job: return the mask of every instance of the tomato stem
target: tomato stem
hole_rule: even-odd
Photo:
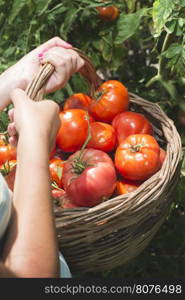
[[[102,89],[100,90],[95,92],[95,100],[98,101],[99,101],[99,99],[108,91],[106,89]]]
[[[86,147],[90,140],[92,136],[91,135],[90,124],[88,112],[86,112],[86,116],[88,125],[88,128],[87,137],[80,151],[79,158],[79,160],[81,160],[83,153],[83,151]]]
[[[90,140],[92,136],[91,135],[90,124],[88,112],[86,112],[86,116],[88,124],[88,128],[87,137],[80,151],[79,156],[74,159],[72,164],[73,172],[77,174],[81,174],[89,165],[87,161],[82,161],[83,152]]]
[[[131,152],[139,152],[143,146],[142,144],[137,144],[130,147]]]

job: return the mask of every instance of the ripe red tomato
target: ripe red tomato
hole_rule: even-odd
[[[126,88],[120,81],[116,80],[109,80],[104,83],[106,83],[106,87],[111,88],[116,88],[120,89],[123,94],[127,93],[127,89]]]
[[[120,195],[132,192],[136,190],[141,184],[141,182],[131,181],[124,179],[120,180],[118,180],[116,184],[116,192],[119,196]]]
[[[61,203],[61,207],[66,209],[69,208],[67,209],[74,208],[78,208],[79,206],[72,202],[68,196],[66,192],[61,198],[60,203]]]
[[[16,148],[13,147],[9,144],[5,145],[0,146],[0,165],[4,164],[7,160],[8,161],[16,159]]]
[[[61,209],[66,208],[74,208],[78,207],[78,206],[71,202],[65,191],[63,189],[57,190],[59,189],[53,189],[52,192],[52,197],[54,201],[56,201],[57,206]]]
[[[111,122],[113,119],[117,114],[127,110],[129,105],[129,95],[127,90],[126,87],[119,82],[120,87],[116,86],[115,87],[108,81],[109,82],[104,82],[99,88],[96,93],[95,96],[96,100],[94,98],[90,106],[90,112],[94,118],[95,120],[100,121],[107,122]]]
[[[100,18],[106,21],[112,21],[116,19],[117,19],[118,15],[119,15],[119,11],[117,7],[115,6],[108,6],[104,7],[97,7],[97,8],[99,15]]]
[[[51,192],[53,198],[56,199],[60,199],[60,197],[62,197],[66,192],[62,189],[53,189]]]
[[[94,122],[90,124],[91,130],[91,138],[88,144],[87,143],[87,148],[92,148],[108,152],[112,151],[115,147],[116,141],[116,136],[114,128],[110,125],[106,123],[98,122]]]
[[[117,138],[119,144],[124,141],[127,136],[134,134],[147,134],[152,135],[153,133],[153,129],[151,124],[145,117],[145,116],[139,113],[132,112],[130,111],[126,111],[128,112],[123,112],[115,116],[113,120],[112,124],[115,129]]]
[[[126,138],[118,147],[116,151],[115,158],[115,164],[118,171],[124,178],[135,181],[148,179],[151,176],[159,169],[160,163],[160,148],[156,140],[152,136],[145,134],[134,134],[136,135],[131,135]]]
[[[63,185],[62,184],[62,178],[63,166],[64,164],[62,160],[58,158],[54,157],[56,158],[51,159],[49,165],[50,174],[52,182],[55,182],[58,186],[60,189]]]
[[[73,95],[66,99],[63,110],[72,109],[77,109],[75,108],[87,110],[89,109],[89,106],[92,100],[88,95],[81,93],[77,93]]]
[[[60,112],[61,126],[57,135],[56,141],[58,146],[62,151],[67,152],[73,152],[80,149],[87,138],[88,128],[87,112],[83,110],[79,109],[69,109],[71,110],[67,110]],[[92,122],[92,118],[90,116],[89,121]]]
[[[99,150],[93,149],[85,149],[85,150],[77,152],[71,155],[67,161],[64,166],[63,173],[63,185],[66,192],[71,201],[76,205],[84,207],[91,207],[96,205],[100,203],[109,198],[112,194],[115,188],[116,184],[116,173],[113,162],[109,156],[104,152]]]

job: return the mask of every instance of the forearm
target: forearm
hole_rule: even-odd
[[[0,76],[0,111],[4,109],[11,101],[10,96],[10,92],[14,89],[20,87],[25,88],[25,84],[27,84],[22,79],[17,76],[17,71],[15,66],[10,67],[7,71],[3,72]]]
[[[4,262],[7,267],[11,268],[12,271],[18,274],[22,277],[57,277],[59,272],[58,257],[58,249],[57,245],[52,206],[52,202],[50,196],[50,183],[49,178],[47,145],[40,139],[36,140],[29,137],[26,142],[20,136],[18,147],[18,163],[15,182],[14,194],[13,199],[14,211],[4,251]],[[35,149],[34,145],[37,145]]]

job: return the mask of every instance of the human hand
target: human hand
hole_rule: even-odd
[[[53,149],[55,143],[56,135],[60,126],[59,111],[59,106],[53,101],[48,100],[37,102],[35,102],[29,98],[23,90],[19,89],[14,89],[11,94],[11,98],[14,105],[14,109],[9,110],[9,117],[11,122],[8,126],[9,141],[12,146],[16,146],[18,141],[17,136],[21,137],[26,140],[27,139],[31,139],[35,140],[39,139],[47,143],[48,153]]]
[[[84,65],[84,61],[79,55],[77,52],[71,49],[66,49],[59,47],[53,47],[48,50],[40,54],[40,62],[43,64],[48,62],[50,63],[55,67],[54,72],[49,79],[46,84],[45,89],[46,93],[51,92],[52,92],[65,86],[68,81],[73,74],[81,69]]]
[[[41,64],[47,61],[52,63],[56,69],[49,79],[46,85],[46,93],[52,92],[57,89],[64,86],[69,78],[73,73],[77,71],[83,66],[84,62],[76,52],[72,50],[72,46],[59,38],[60,37],[55,37],[30,52],[14,65],[1,74],[0,79],[1,79],[0,94],[0,110],[7,106],[10,102],[10,98],[9,94],[13,89],[18,88],[25,90],[27,86],[38,72]],[[68,53],[67,50],[71,50]]]

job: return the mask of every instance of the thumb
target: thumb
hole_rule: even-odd
[[[18,88],[17,88],[13,90],[10,94],[11,99],[14,105],[14,107],[17,107],[18,108],[23,105],[24,102],[25,104],[25,101],[30,101],[30,99],[25,92],[25,91],[22,90]]]

